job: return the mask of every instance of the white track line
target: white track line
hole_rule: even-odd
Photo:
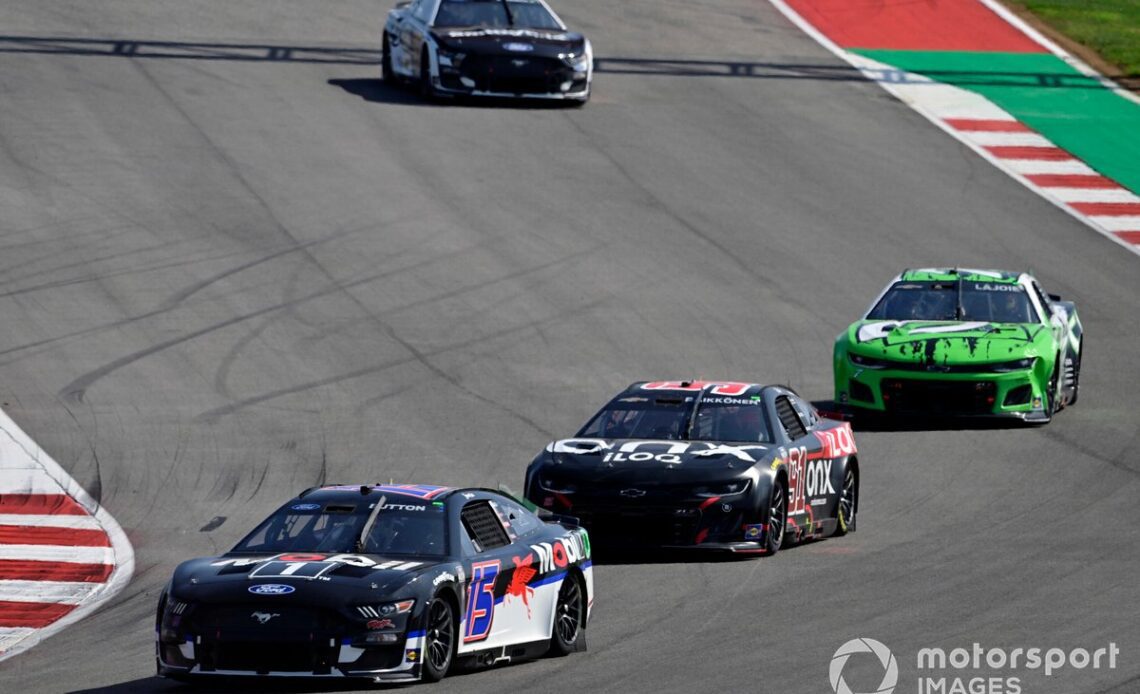
[[[0,544],[0,560],[23,560],[78,563],[87,564],[113,564],[115,557],[114,549],[109,547],[77,547],[58,545],[18,545]]]
[[[78,621],[99,608],[127,585],[133,573],[135,563],[133,549],[123,530],[111,515],[72,478],[4,412],[0,409],[0,490],[12,491],[14,487],[28,487],[27,492],[38,493],[40,487],[46,487],[44,493],[65,493],[89,513],[108,536],[112,546],[108,548],[77,548],[71,551],[71,557],[82,556],[85,550],[96,549],[105,563],[114,565],[105,583],[95,583],[90,593],[69,613],[44,628],[0,628],[0,662],[33,646],[49,636]]]
[[[1086,202],[1121,203],[1135,203],[1140,202],[1140,198],[1125,188],[1082,188],[1046,187],[1050,194],[1067,203]]]
[[[0,580],[0,601],[27,602],[50,602],[68,604],[80,604],[100,587],[99,583],[8,580]]]
[[[31,514],[0,514],[0,526],[22,526],[49,527],[67,529],[101,529],[101,526],[96,518],[91,516]]]
[[[1007,164],[1010,160],[1000,158],[972,139],[979,132],[958,130],[945,121],[955,119],[996,120],[1016,120],[1013,116],[977,93],[950,85],[938,83],[924,76],[907,72],[844,49],[830,39],[802,17],[783,0],[768,0],[790,21],[835,55],[857,68],[869,79],[918,112],[934,124],[967,146],[980,156],[1074,218],[1131,253],[1140,256],[1140,244],[1131,243],[1112,232],[1137,230],[1136,217],[1089,215],[1083,214],[1049,193],[1049,188],[1040,186],[1029,180],[1022,159],[1015,167]],[[1001,8],[992,0],[980,0],[988,7],[1052,52],[1061,57],[1083,73],[1097,76],[1103,83],[1121,93],[1119,87],[1071,56]],[[1037,162],[1036,165],[1072,165],[1068,159],[1060,162]],[[1045,173],[1044,166],[1033,173]]]

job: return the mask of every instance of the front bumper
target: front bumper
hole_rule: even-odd
[[[837,359],[835,371],[835,402],[841,407],[865,412],[896,416],[1009,417],[1030,421],[1047,419],[1044,380],[1033,368],[998,373],[981,371],[944,373],[931,371],[862,368],[852,363],[844,357]]]
[[[433,79],[433,85],[438,93],[446,95],[500,98],[525,98],[555,100],[585,100],[589,96],[591,71],[576,72],[558,59],[544,58],[521,58],[517,56],[468,56],[459,66],[438,66],[438,73]]]
[[[205,676],[265,676],[311,678],[363,678],[375,681],[412,681],[420,679],[424,637],[423,629],[399,633],[396,642],[380,645],[364,644],[354,631],[322,611],[281,608],[274,608],[273,616],[283,621],[310,612],[323,615],[303,628],[243,628],[221,620],[207,620],[210,609],[194,606],[186,614],[186,620],[174,625],[167,623],[156,634],[156,656],[159,675],[178,678]],[[246,612],[246,609],[223,608],[212,612]]]

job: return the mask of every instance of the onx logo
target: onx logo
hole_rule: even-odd
[[[833,656],[829,670],[830,683],[835,694],[891,694],[895,689],[899,676],[897,661],[887,646],[877,640],[866,638],[857,638],[849,641],[840,646]],[[877,657],[885,672],[877,689],[866,692],[853,692],[843,677],[844,668],[850,656],[861,653],[870,653]]]

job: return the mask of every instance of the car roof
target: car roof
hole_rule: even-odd
[[[972,282],[988,282],[1014,284],[1019,282],[1021,277],[1024,273],[996,270],[965,268],[921,268],[904,270],[899,276],[897,281],[918,281],[951,282],[960,279],[965,279]]]
[[[361,500],[374,501],[386,496],[394,501],[393,496],[406,500],[415,500],[427,502],[441,501],[460,489],[451,487],[432,485],[398,484],[356,484],[354,485],[325,485],[308,489],[300,493],[294,500],[303,500],[307,503],[323,503],[335,502],[346,503]]]

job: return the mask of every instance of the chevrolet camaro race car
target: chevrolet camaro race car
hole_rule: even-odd
[[[568,31],[564,23],[543,0],[414,0],[398,4],[388,15],[382,41],[382,71],[385,82],[413,81],[425,97],[471,95],[478,96],[558,99],[584,103],[589,99],[593,72],[593,60],[590,42],[580,34]]]
[[[586,531],[569,523],[543,519],[511,497],[489,490],[410,485],[325,486],[305,491],[277,510],[224,556],[182,562],[160,597],[156,621],[158,674],[179,679],[215,675],[275,675],[299,677],[357,677],[380,681],[440,680],[458,659],[483,665],[545,654],[562,655],[585,648],[585,630],[593,598],[591,547]]]
[[[966,269],[923,269],[905,271],[891,282],[863,318],[838,337],[834,349],[835,399],[839,406],[858,413],[900,415],[1009,416],[1037,423],[1047,423],[1058,409],[1077,402],[1083,341],[1082,327],[1074,304],[1044,292],[1037,280],[1028,274]]]
[[[821,418],[814,407],[788,388],[733,382],[672,381],[634,383],[614,398],[572,438],[552,442],[531,462],[526,474],[526,497],[540,507],[576,517],[589,529],[597,547],[624,546],[721,550],[738,553],[769,554],[794,541],[843,534],[855,529],[860,472],[856,446],[849,423]]]

